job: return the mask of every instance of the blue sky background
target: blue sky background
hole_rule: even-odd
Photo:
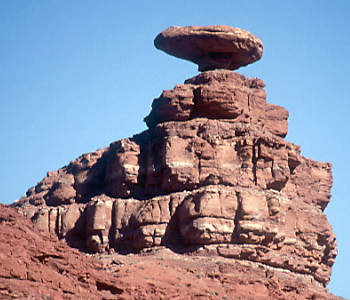
[[[152,99],[158,97],[161,92],[197,74],[196,65],[167,55],[153,48],[153,39],[161,31],[172,25],[207,25],[224,24],[245,29],[258,36],[264,44],[263,59],[238,71],[245,76],[262,78],[267,86],[268,101],[285,107],[290,111],[288,141],[300,145],[304,156],[317,160],[332,162],[334,179],[331,202],[325,212],[337,235],[339,252],[329,286],[330,292],[350,299],[348,272],[350,255],[348,194],[350,155],[349,123],[350,107],[348,100],[350,73],[349,51],[350,47],[350,1],[274,0],[227,1],[185,0],[122,1],[62,0],[0,0],[0,166],[1,170],[0,191],[0,203],[11,203],[25,193],[27,189],[42,179],[48,170],[55,170],[84,153],[108,146],[110,142],[133,135],[146,129],[143,119],[150,110]]]

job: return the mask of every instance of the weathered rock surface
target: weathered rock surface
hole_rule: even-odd
[[[89,257],[59,241],[53,236],[40,231],[26,218],[19,214],[12,208],[1,205],[0,210],[0,299],[111,299],[125,292],[126,286],[122,286],[111,273],[105,271],[101,262]]]
[[[1,205],[0,210],[0,299],[122,299],[126,300],[139,299],[233,299],[238,296],[245,299],[343,299],[330,294],[316,283],[310,275],[301,275],[295,279],[292,273],[275,268],[268,268],[259,263],[209,256],[189,256],[185,254],[177,254],[163,247],[156,248],[149,252],[125,255],[113,254],[88,256],[68,246],[54,236],[40,231],[26,218],[16,212],[13,208]],[[209,251],[203,248],[202,252]]]
[[[252,124],[268,130],[272,133],[282,137],[286,137],[288,130],[288,119],[289,113],[285,108],[272,104],[266,102],[266,93],[264,89],[265,85],[261,79],[254,78],[250,79],[232,71],[222,70],[215,70],[202,73],[190,79],[186,80],[184,85],[176,85],[173,90],[164,91],[161,96],[153,101],[151,113],[145,119],[146,124],[150,127],[152,127],[159,123],[170,121],[183,121],[201,117],[211,119],[229,119],[248,124]]]
[[[270,105],[266,103],[262,81],[255,79],[249,80],[240,75],[224,70],[206,72],[187,81],[190,89],[195,85],[205,104],[201,105],[199,100],[193,101],[193,109],[188,116],[176,120],[176,114],[166,117],[162,116],[160,106],[154,105],[150,115],[154,121],[148,130],[138,135],[112,143],[109,148],[86,154],[56,172],[52,172],[32,189],[15,205],[26,215],[31,218],[38,228],[55,233],[77,247],[86,246],[90,252],[103,252],[112,249],[119,251],[135,251],[156,246],[181,247],[215,245],[212,254],[257,262],[291,271],[297,274],[309,274],[325,286],[329,280],[336,253],[336,240],[331,228],[322,212],[330,200],[330,189],[332,184],[331,165],[327,163],[320,163],[301,157],[299,147],[280,138],[287,133],[278,128],[287,128],[286,111],[280,107],[276,116],[283,116],[282,120],[275,120],[276,127],[264,126]],[[227,96],[217,85],[224,85],[225,81],[232,95],[242,89],[243,97],[237,96],[237,113],[220,105],[221,98],[234,108],[236,98]],[[174,88],[170,93],[181,102],[183,89]],[[181,106],[176,106],[180,113],[184,113]],[[219,93],[208,97],[213,90]]]
[[[241,29],[223,25],[218,25],[214,26],[190,26],[180,27],[176,26],[168,28],[157,36],[154,43],[157,48],[171,55],[191,61],[198,64],[199,71],[204,71],[218,69],[225,69],[234,70],[254,62],[261,58],[263,50],[263,45],[259,39],[247,31]]]
[[[332,183],[331,164],[313,161],[302,156],[299,147],[283,139],[288,131],[288,113],[286,109],[266,102],[263,80],[250,79],[228,70],[213,70],[204,72],[167,91],[153,101],[151,113],[144,119],[149,128],[140,134],[111,143],[109,147],[85,154],[57,171],[51,172],[14,205],[24,215],[31,219],[38,229],[54,234],[74,247],[102,255],[115,252],[120,254],[141,253],[161,248],[196,257],[206,256],[205,260],[219,259],[239,273],[227,281],[231,283],[239,278],[251,278],[243,295],[251,288],[253,299],[279,298],[312,299],[331,299],[324,288],[329,281],[334,260],[337,254],[335,236],[323,212],[330,200]],[[266,274],[263,280],[249,273]],[[219,293],[232,295],[225,289]],[[216,275],[223,280],[226,276]]]

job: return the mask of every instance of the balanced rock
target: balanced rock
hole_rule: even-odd
[[[245,30],[224,25],[218,25],[214,26],[199,26],[171,27],[160,33],[156,38],[154,43],[157,48],[171,55],[191,61],[199,65],[199,71],[204,71],[216,69],[225,69],[234,70],[259,60],[262,56],[263,48],[261,41],[249,32]]]
[[[331,199],[332,176],[330,163],[319,162],[303,157],[300,152],[300,147],[284,140],[288,130],[288,110],[267,102],[263,80],[255,78],[247,78],[230,70],[212,70],[206,71],[163,93],[153,102],[151,111],[145,120],[149,128],[138,135],[111,143],[109,147],[85,154],[57,171],[51,173],[13,205],[23,214],[32,220],[37,228],[65,239],[71,245],[96,253],[132,253],[161,247],[195,255],[206,255],[229,259],[236,267],[242,263],[249,265],[251,269],[263,269],[267,273],[289,274],[285,288],[302,293],[297,282],[308,282],[308,291],[325,287],[330,279],[332,265],[337,254],[335,235],[323,212]],[[245,33],[248,37],[243,44],[255,40]],[[288,295],[283,294],[281,299],[289,299]],[[185,41],[180,38],[179,45]]]

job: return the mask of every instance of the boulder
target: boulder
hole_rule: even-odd
[[[247,31],[241,29],[223,25],[218,25],[214,26],[188,26],[182,27],[174,26],[167,29],[160,33],[154,41],[155,47],[171,55],[191,61],[197,64],[199,71],[204,71],[218,69],[225,69],[234,70],[259,60],[262,56],[263,48],[261,41],[256,37]]]

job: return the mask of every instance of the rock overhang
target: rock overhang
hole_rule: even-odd
[[[235,70],[240,67],[245,66],[260,59],[263,51],[263,46],[260,40],[252,34],[245,30],[225,25],[216,25],[214,26],[188,26],[182,27],[174,26],[167,29],[159,34],[154,41],[156,48],[176,57],[191,61],[198,64],[199,71],[204,71],[218,69],[224,69]]]

